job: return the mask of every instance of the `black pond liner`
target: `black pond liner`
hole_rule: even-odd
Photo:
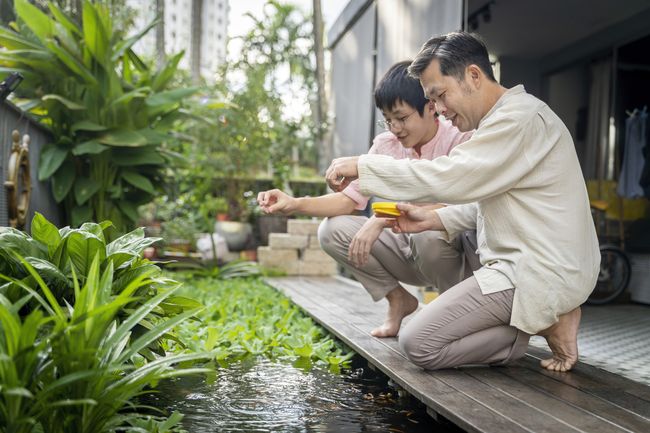
[[[450,423],[440,424],[428,415],[424,406],[416,399],[398,392],[390,383],[387,377],[370,369],[364,359],[358,356],[353,359],[351,368],[335,374],[324,367],[298,362],[292,363],[259,357],[250,357],[221,368],[213,381],[201,376],[179,378],[162,382],[156,387],[157,393],[140,401],[168,412],[178,411],[184,414],[182,425],[189,433],[242,432],[402,432],[455,433],[463,431]]]

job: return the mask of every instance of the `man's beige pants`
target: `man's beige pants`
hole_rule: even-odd
[[[433,231],[410,235],[393,233],[389,230],[384,230],[372,247],[368,261],[365,265],[357,268],[348,260],[348,250],[352,239],[368,219],[362,216],[339,216],[325,219],[320,225],[318,234],[321,247],[356,278],[366,289],[375,301],[382,299],[401,282],[421,286],[434,286],[444,293],[417,313],[399,333],[400,345],[410,360],[425,369],[437,369],[468,364],[504,364],[524,355],[530,336],[509,325],[514,289],[487,295],[482,294],[472,272],[481,266],[476,251],[475,241],[466,233],[449,243],[437,232]]]

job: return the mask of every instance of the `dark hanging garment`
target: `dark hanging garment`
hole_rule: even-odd
[[[624,149],[623,162],[617,188],[617,194],[622,197],[627,198],[638,198],[646,195],[641,183],[643,172],[647,167],[646,161],[649,159],[643,154],[647,149],[647,122],[648,118],[647,109],[635,110],[626,120],[626,131]]]
[[[648,131],[650,131],[650,116],[646,116],[645,126],[646,136],[645,145],[643,148],[644,163],[642,171],[640,178],[639,183],[643,190],[646,198],[650,199],[650,143],[648,139]]]

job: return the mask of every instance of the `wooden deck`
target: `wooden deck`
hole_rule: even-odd
[[[371,336],[369,331],[383,321],[387,304],[383,301],[375,304],[358,283],[340,278],[287,277],[283,278],[268,278],[267,283],[284,293],[314,319],[412,395],[424,403],[432,416],[445,418],[468,432],[483,432],[506,433],[523,432],[566,433],[570,432],[601,433],[631,432],[650,433],[650,387],[641,384],[582,363],[571,373],[544,372],[538,365],[540,358],[547,357],[549,352],[532,348],[524,359],[509,367],[470,367],[427,372],[409,362],[401,352],[395,338],[379,339]]]

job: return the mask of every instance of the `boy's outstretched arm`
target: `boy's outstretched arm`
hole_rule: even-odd
[[[295,198],[290,196],[279,189],[274,189],[258,193],[257,201],[262,211],[268,214],[288,215],[299,214],[308,216],[325,217],[352,214],[356,207],[356,202],[343,193],[338,193],[328,194],[316,197],[303,197]]]

